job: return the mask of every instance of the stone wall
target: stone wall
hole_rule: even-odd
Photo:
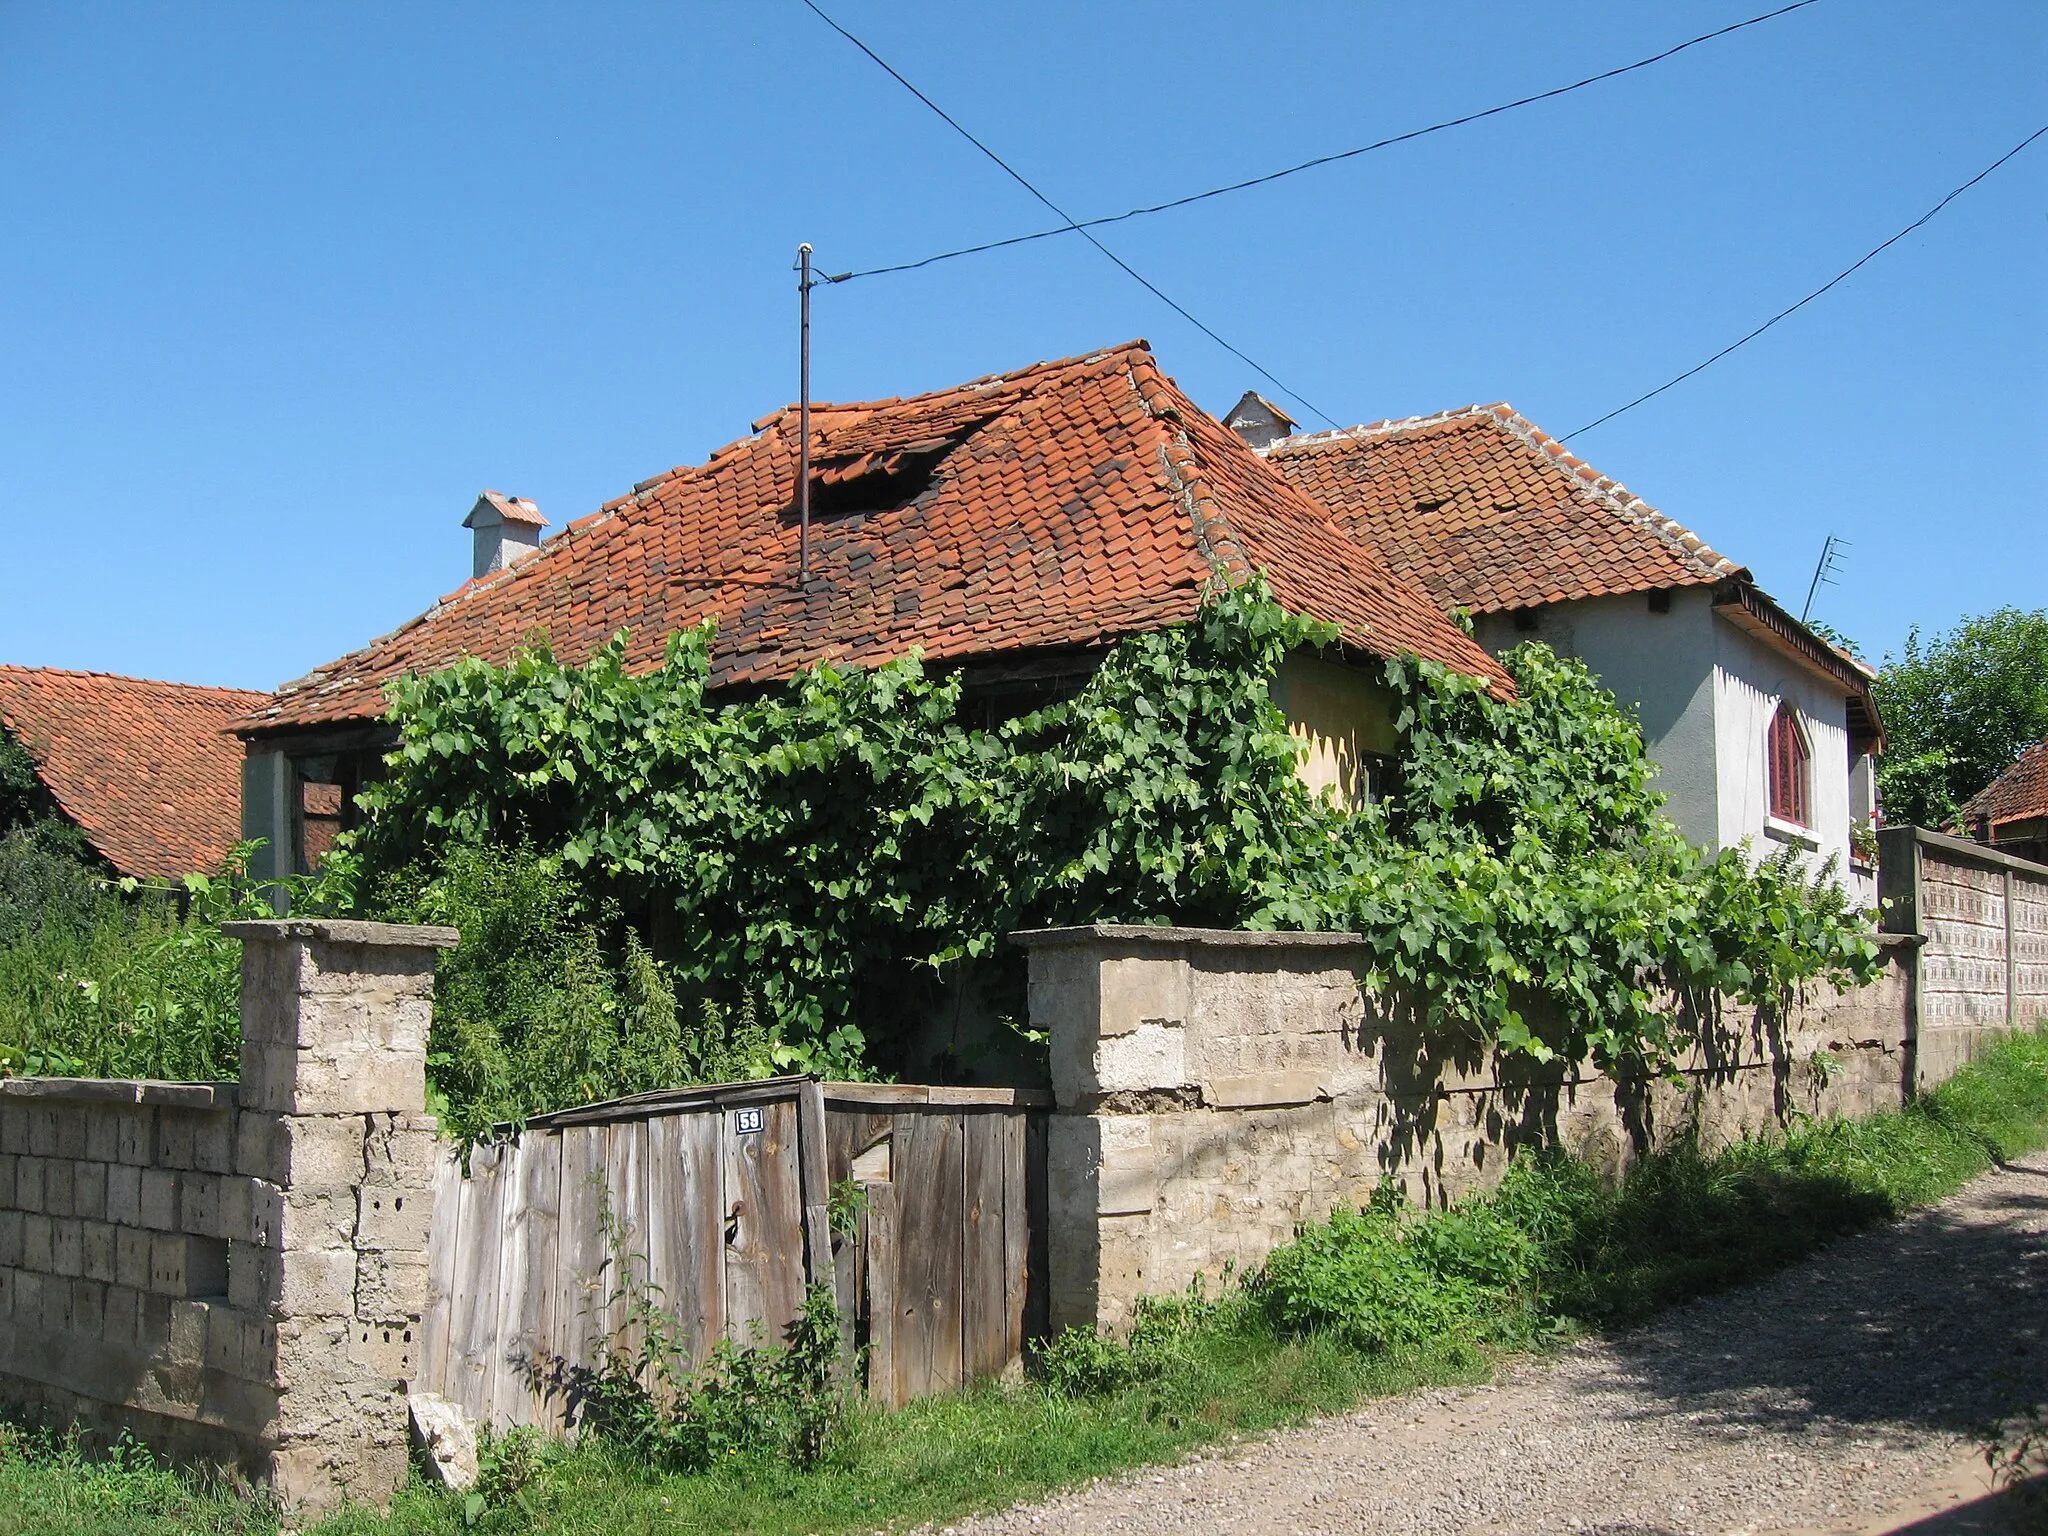
[[[1819,987],[1790,1020],[1730,1008],[1685,1067],[1682,1085],[1619,1082],[1596,1074],[1493,1061],[1487,1052],[1373,1007],[1358,982],[1367,961],[1354,936],[1095,926],[1017,936],[1030,949],[1032,1025],[1050,1031],[1056,1104],[1048,1145],[1051,1323],[1122,1325],[1138,1295],[1168,1293],[1256,1262],[1308,1220],[1364,1203],[1383,1178],[1399,1178],[1417,1201],[1444,1201],[1495,1177],[1519,1144],[1562,1144],[1609,1166],[1687,1127],[1712,1142],[1780,1122],[1791,1112],[1861,1114],[1900,1103],[1907,1077],[1913,943],[1888,938],[1886,971],[1875,985],[1844,996]]]
[[[229,924],[244,942],[241,1085],[38,1079],[0,1081],[0,1397],[53,1422],[132,1431],[166,1456],[232,1468],[271,1485],[286,1505],[322,1509],[345,1495],[373,1501],[389,1496],[407,1473],[405,1379],[424,1301],[434,1137],[422,1100],[435,951],[454,942],[453,931],[346,922],[286,921]]]

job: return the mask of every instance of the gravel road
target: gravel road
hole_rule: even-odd
[[[2048,1529],[2048,1501],[1988,1500],[1980,1426],[2023,1402],[2048,1400],[2048,1154],[1984,1176],[1948,1203],[1836,1245],[1763,1283],[1672,1310],[1651,1325],[1514,1368],[1491,1387],[1419,1393],[1169,1468],[1154,1468],[946,1528],[960,1536],[1022,1536],[1026,1533],[1400,1533],[1405,1536],[1572,1532],[1580,1536],[1716,1536],[2010,1533]]]

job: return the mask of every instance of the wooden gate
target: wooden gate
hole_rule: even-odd
[[[854,1343],[866,1345],[868,1395],[889,1407],[1010,1370],[1043,1323],[1045,1114],[1049,1093],[780,1079],[647,1094],[535,1118],[520,1132],[472,1148],[466,1172],[452,1148],[438,1166],[429,1253],[431,1285],[415,1385],[457,1401],[482,1422],[565,1429],[577,1419],[581,1387],[608,1337],[630,1339],[626,1274],[680,1324],[698,1363],[718,1337],[779,1339],[813,1279],[831,1282]],[[827,1212],[840,1189],[844,1232],[834,1235]]]

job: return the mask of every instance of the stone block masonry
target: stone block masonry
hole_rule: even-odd
[[[1031,1023],[1049,1031],[1057,1111],[1048,1130],[1049,1295],[1052,1327],[1126,1324],[1139,1295],[1170,1293],[1257,1263],[1307,1221],[1365,1203],[1382,1179],[1397,1178],[1417,1201],[1443,1202],[1496,1177],[1517,1145],[1562,1145],[1609,1167],[1682,1128],[1719,1141],[1783,1121],[1791,1112],[1864,1114],[1899,1103],[1908,1090],[1912,941],[1888,938],[1886,971],[1876,984],[1845,995],[1817,987],[1789,1020],[1728,1007],[1676,1084],[1622,1082],[1593,1073],[1505,1060],[1421,1027],[1362,988],[1368,958],[1354,935],[1096,926],[1017,935],[1030,952]]]
[[[290,920],[226,925],[243,943],[241,1084],[35,1079],[0,1081],[0,1395],[46,1420],[108,1431],[125,1428],[173,1459],[227,1467],[270,1485],[286,1507],[314,1513],[347,1498],[381,1503],[403,1482],[407,1467],[405,1384],[425,1302],[435,1129],[422,1104],[436,952],[455,943],[454,930],[335,921]]]

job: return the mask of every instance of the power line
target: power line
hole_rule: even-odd
[[[1335,420],[1247,354],[1221,336],[1111,250],[993,150],[962,125],[859,38],[838,23],[812,0],[801,0],[804,5],[841,36],[853,45],[1065,223],[1059,232],[1076,231],[1122,271],[1195,328],[1268,381],[1274,387],[1334,428]],[[856,273],[830,279],[833,283],[868,274]]]
[[[1563,85],[1472,113],[1387,137],[1355,148],[1323,155],[1274,171],[1155,204],[1133,208],[1122,213],[1078,221],[1069,220],[1061,226],[949,250],[917,260],[847,273],[833,282],[916,270],[941,262],[1077,232],[1164,212],[1286,178],[1555,98],[1655,65],[1691,48],[1805,8],[1820,0],[1795,0],[1791,4],[1700,35],[1639,60]],[[872,57],[873,53],[818,10],[818,14]]]
[[[1723,359],[1835,287],[1887,249],[1929,222],[1953,201],[1985,179],[2048,132],[2046,124],[1967,181],[1947,194],[1928,212],[1886,240],[1817,289],[1776,314],[1734,342],[1674,378],[1566,435],[1566,440],[1577,437],[1662,394]]]

